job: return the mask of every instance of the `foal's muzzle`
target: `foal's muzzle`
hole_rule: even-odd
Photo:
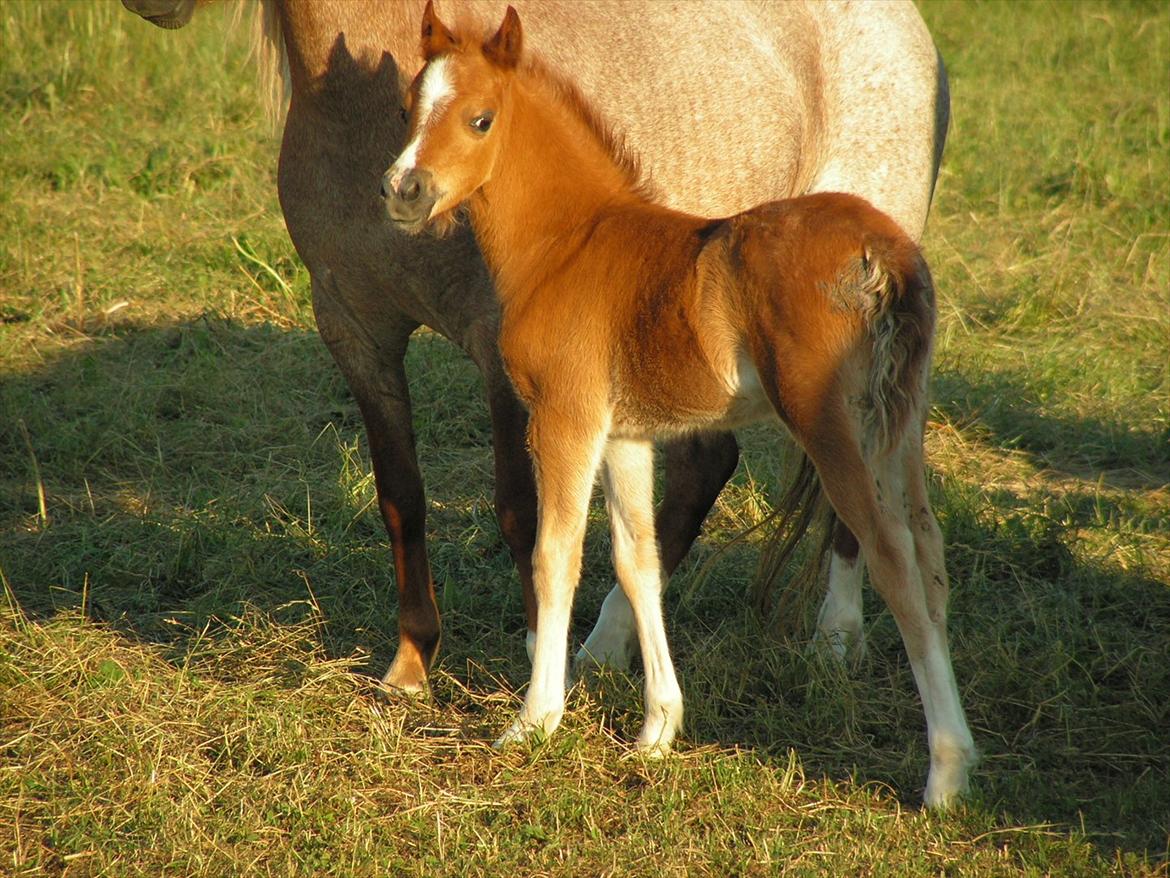
[[[422,229],[428,219],[438,197],[431,174],[424,170],[411,169],[399,174],[392,168],[383,176],[381,190],[389,217],[405,231],[413,233]]]

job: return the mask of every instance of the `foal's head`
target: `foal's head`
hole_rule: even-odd
[[[491,178],[497,156],[500,132],[508,123],[511,74],[518,64],[522,46],[522,32],[519,17],[510,5],[498,31],[480,46],[452,33],[436,16],[429,1],[423,16],[421,46],[425,64],[410,89],[405,102],[410,115],[408,145],[383,177],[382,190],[390,217],[401,229],[414,234],[454,209]]]

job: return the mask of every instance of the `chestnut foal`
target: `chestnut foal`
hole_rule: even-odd
[[[538,532],[534,562],[538,623],[531,681],[522,710],[499,744],[555,729],[562,718],[571,602],[579,573],[590,493],[599,469],[610,515],[616,576],[632,607],[645,668],[645,720],[636,746],[651,755],[666,753],[682,719],[682,698],[668,649],[661,607],[662,580],[652,506],[652,440],[779,416],[813,464],[837,516],[856,536],[875,587],[891,608],[906,645],[926,714],[931,759],[926,804],[944,806],[964,790],[975,753],[953,674],[945,625],[947,589],[941,534],[928,502],[922,453],[926,390],[935,317],[931,277],[917,247],[891,219],[858,197],[823,193],[765,204],[727,219],[707,221],[651,202],[634,163],[575,88],[522,54],[522,24],[511,7],[495,35],[483,42],[445,28],[428,2],[421,33],[425,66],[410,89],[410,141],[382,181],[390,217],[408,232],[450,221],[454,209],[465,203],[502,303],[501,349],[511,380],[530,412],[529,437],[538,489]]]

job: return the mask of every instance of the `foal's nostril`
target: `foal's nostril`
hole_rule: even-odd
[[[416,201],[421,193],[421,186],[417,175],[412,171],[407,173],[399,184],[398,193],[401,200],[408,203]]]
[[[403,229],[413,234],[421,230],[427,222],[436,201],[436,197],[430,174],[425,170],[410,169],[402,170],[393,168],[383,176],[382,187],[385,208],[390,219]]]

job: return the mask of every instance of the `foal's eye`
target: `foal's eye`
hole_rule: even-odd
[[[479,134],[486,134],[491,127],[495,114],[489,111],[476,116],[469,123],[471,128]]]

